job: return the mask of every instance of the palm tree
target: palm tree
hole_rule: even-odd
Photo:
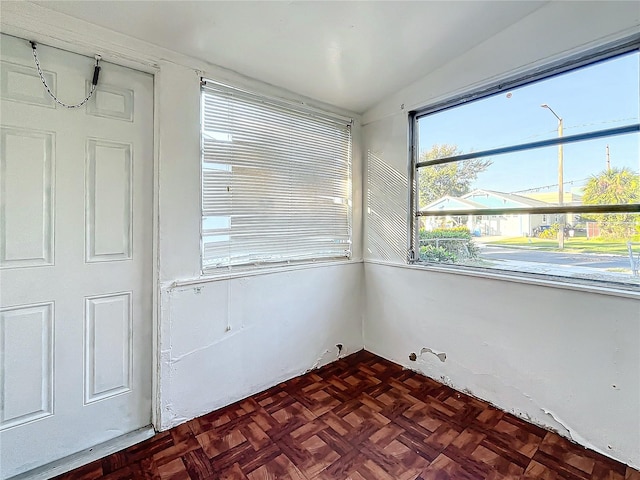
[[[629,169],[625,167],[623,168],[614,168],[603,172],[596,176],[592,176],[588,181],[584,189],[583,198],[583,204],[601,205],[606,204],[623,204],[638,203],[640,200],[640,176]]]
[[[583,205],[611,205],[640,203],[640,175],[626,168],[612,168],[590,178],[585,186],[583,196]],[[589,217],[598,222],[602,236],[617,238],[624,238],[632,236],[637,228],[638,214],[628,213],[593,214]]]

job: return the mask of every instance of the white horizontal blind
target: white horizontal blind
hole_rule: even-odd
[[[202,83],[202,266],[204,271],[215,267],[351,257],[351,134],[350,121],[280,102],[211,82]]]

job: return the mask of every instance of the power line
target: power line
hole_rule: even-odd
[[[557,183],[548,185],[534,187],[527,189],[517,191],[509,192],[515,194],[533,192],[539,192],[545,190],[557,189],[558,185]],[[585,178],[580,180],[570,180],[562,183],[564,185],[577,186],[587,182],[590,178]]]
[[[564,126],[564,130],[566,131],[579,128],[605,125],[609,124],[613,124],[630,121],[637,121],[639,117],[628,117],[616,119],[597,122],[578,124],[568,126]],[[532,134],[525,137],[521,137],[519,141],[523,141],[532,140],[543,137],[544,138],[548,137],[547,133],[555,133],[558,131],[555,129],[548,132],[537,134]],[[501,146],[505,146],[508,144],[500,145]]]

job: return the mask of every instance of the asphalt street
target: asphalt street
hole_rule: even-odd
[[[506,260],[550,264],[586,267],[601,269],[621,268],[628,269],[630,268],[629,256],[600,254],[572,253],[557,252],[528,249],[520,249],[496,246],[492,245],[485,245],[481,250],[481,257],[492,260],[497,260],[501,259]]]

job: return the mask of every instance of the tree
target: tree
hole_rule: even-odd
[[[423,207],[436,200],[446,195],[455,196],[461,196],[471,191],[472,184],[477,178],[478,174],[484,171],[493,163],[489,160],[485,159],[471,159],[462,161],[443,164],[421,168],[419,172],[419,206]],[[443,144],[434,144],[431,149],[420,156],[420,161],[424,161],[453,156],[463,153],[455,145]]]
[[[582,200],[585,205],[629,204],[640,203],[640,175],[625,167],[610,169],[590,178],[585,186]],[[640,219],[638,214],[628,213],[608,213],[606,214],[590,214],[588,218],[597,221],[602,236],[612,238],[625,238],[632,237],[640,226],[638,223]]]

